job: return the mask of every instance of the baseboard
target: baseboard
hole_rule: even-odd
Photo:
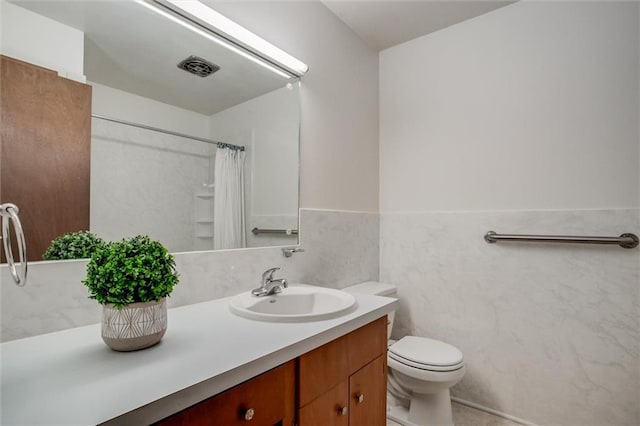
[[[400,425],[405,426],[420,426],[408,421],[408,409],[404,407],[400,406],[392,406],[387,412],[387,419],[392,421]]]
[[[513,422],[521,424],[527,426],[539,426],[536,424],[519,418],[484,406],[468,401],[462,399],[457,397],[451,397],[451,400],[455,402],[478,410],[483,411],[496,416],[504,418]]]

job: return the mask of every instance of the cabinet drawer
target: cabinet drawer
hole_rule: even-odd
[[[345,426],[349,425],[348,392],[348,380],[343,380],[342,382],[299,410],[298,415],[299,426]]]
[[[292,424],[293,420],[294,407],[293,407],[295,363],[292,361],[200,403],[161,421],[157,424],[165,426],[174,426],[182,425],[187,426],[222,425],[229,426],[253,424],[263,426],[276,424],[281,421],[285,424]],[[253,410],[250,422],[247,418],[249,410]]]
[[[387,345],[387,317],[384,316],[347,335],[348,359],[348,374],[352,374],[370,362],[382,355],[386,355]]]

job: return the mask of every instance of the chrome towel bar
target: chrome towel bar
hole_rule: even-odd
[[[523,242],[565,243],[597,244],[612,245],[619,245],[620,247],[629,249],[637,247],[640,241],[637,235],[630,233],[625,233],[617,237],[585,236],[540,235],[497,234],[493,231],[490,231],[485,234],[484,238],[487,243],[495,243],[500,241]]]
[[[298,234],[298,230],[294,229],[261,229],[256,227],[251,230],[251,231],[254,235],[265,234],[277,234],[296,235]]]

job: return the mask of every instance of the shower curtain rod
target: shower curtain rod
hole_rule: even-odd
[[[118,119],[116,119],[96,114],[90,115],[94,118],[140,128],[153,131],[171,135],[189,139],[207,143],[217,145],[222,148],[228,148],[243,151],[245,150],[245,147],[236,145],[193,136],[185,134],[162,129],[155,127],[140,124]]]

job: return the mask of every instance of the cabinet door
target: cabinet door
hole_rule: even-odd
[[[386,423],[386,356],[382,355],[358,371],[349,378],[349,390],[350,406],[349,410],[350,426],[384,426]]]
[[[303,407],[298,410],[298,426],[349,426],[349,410],[348,405],[349,401],[348,394],[348,380],[345,380]]]
[[[305,405],[346,379],[349,377],[348,364],[348,357],[347,336],[343,336],[299,357],[298,390],[298,406],[300,407]]]
[[[278,424],[287,425],[293,424],[294,407],[294,389],[295,361],[285,364],[207,400],[176,414],[157,423],[163,426],[231,426],[248,425],[271,426]]]
[[[10,58],[2,55],[1,61],[0,168],[0,203],[11,202],[18,206],[27,245],[28,260],[42,260],[42,255],[54,238],[65,233],[89,229],[90,186],[91,86],[59,77],[56,72]]]

